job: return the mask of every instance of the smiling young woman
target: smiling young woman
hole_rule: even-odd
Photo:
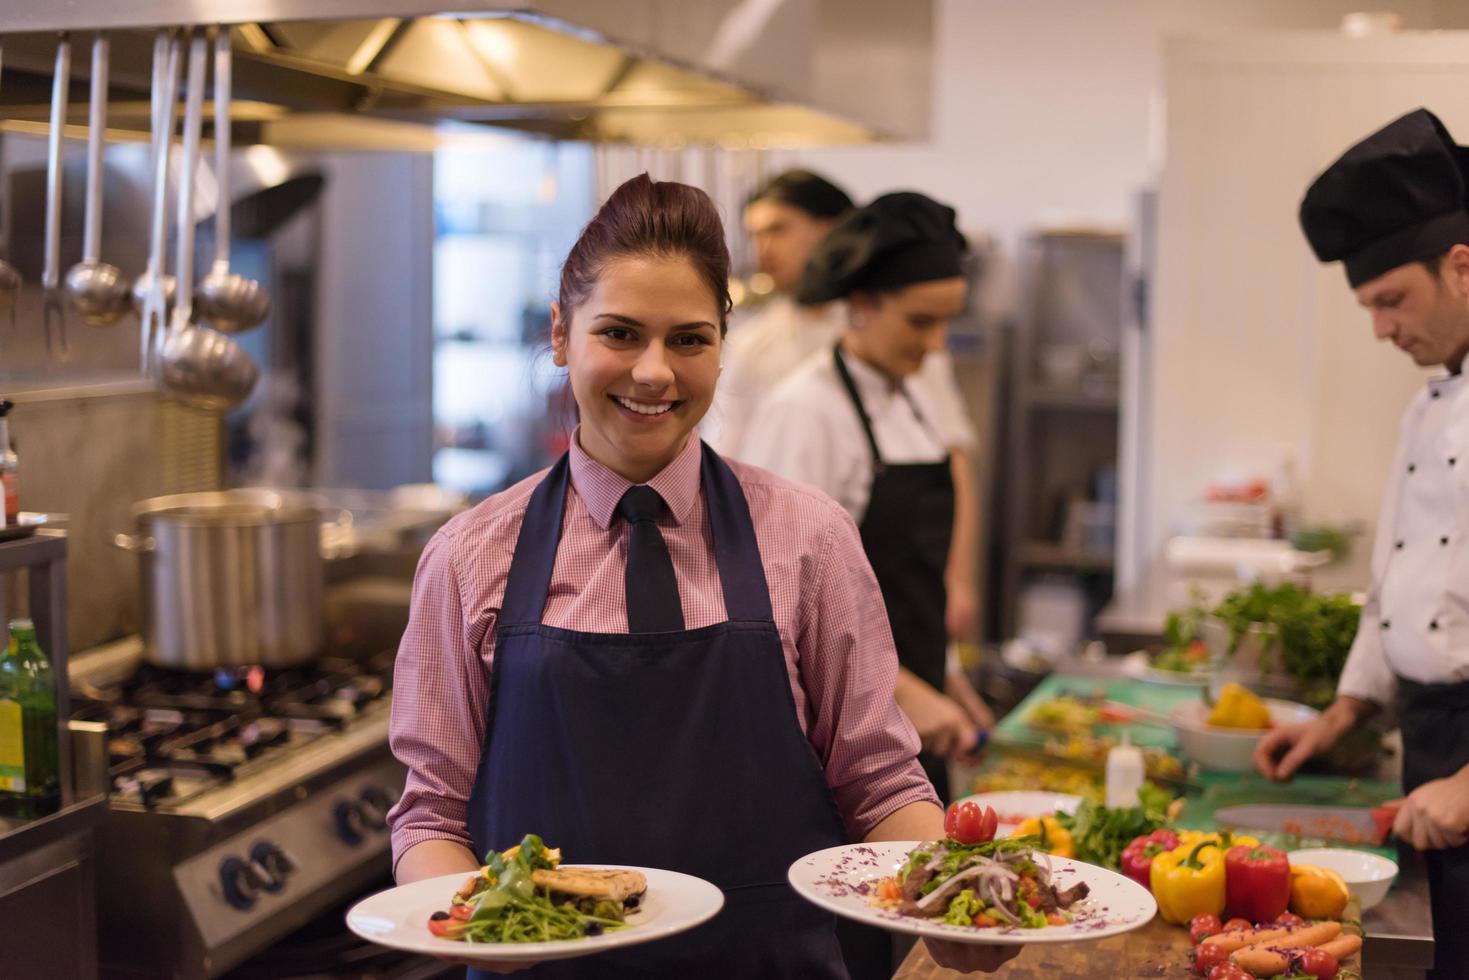
[[[698,189],[642,176],[621,186],[592,220],[566,260],[553,319],[553,359],[566,370],[581,418],[567,454],[552,466],[450,521],[424,549],[395,675],[391,745],[410,770],[404,794],[389,817],[399,882],[478,867],[477,856],[535,832],[580,862],[659,867],[698,875],[726,890],[726,908],[708,924],[679,937],[621,952],[537,968],[547,976],[842,978],[847,975],[829,916],[798,898],[784,879],[789,863],[808,852],[850,841],[941,837],[943,816],[915,758],[919,740],[893,701],[897,661],[877,586],[851,519],[830,498],[756,468],[723,460],[694,435],[714,393],[727,312],[728,255],[715,205]],[[950,962],[972,969],[1001,961],[955,953]]]

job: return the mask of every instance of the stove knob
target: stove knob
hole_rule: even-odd
[[[378,787],[371,786],[364,789],[360,795],[361,808],[369,823],[375,828],[382,828],[386,826],[386,817],[392,806],[392,801],[384,790]]]
[[[277,845],[267,841],[261,841],[254,845],[250,854],[250,866],[260,878],[264,889],[271,892],[278,892],[284,887],[286,878],[294,868],[294,864]]]
[[[221,885],[225,899],[232,906],[242,911],[250,909],[257,901],[260,883],[256,875],[246,862],[236,857],[229,857],[222,862],[219,869]]]
[[[341,801],[334,807],[334,816],[337,835],[342,841],[350,846],[356,846],[362,843],[367,825],[360,804],[349,801]]]

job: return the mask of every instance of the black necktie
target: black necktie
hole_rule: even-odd
[[[681,631],[685,628],[673,565],[665,542],[656,522],[666,505],[657,491],[647,486],[635,486],[626,490],[617,507],[617,512],[629,523],[628,556],[625,574],[625,595],[630,633]]]

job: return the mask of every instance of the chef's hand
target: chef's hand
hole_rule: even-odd
[[[1394,833],[1420,851],[1460,846],[1469,841],[1469,767],[1452,776],[1424,783],[1407,796],[1397,813],[1393,827]]]
[[[1019,954],[1023,947],[1019,945],[996,946],[967,944],[929,939],[923,939],[932,960],[939,966],[964,973],[977,972],[992,972]]]
[[[996,720],[993,713],[972,685],[966,674],[962,670],[954,669],[946,672],[945,681],[945,693],[963,708],[975,729],[981,732],[987,732],[994,728]]]
[[[974,723],[959,703],[920,680],[914,678],[908,683],[899,685],[896,694],[899,706],[915,727],[925,751],[942,758],[966,755],[973,751],[978,741]]]

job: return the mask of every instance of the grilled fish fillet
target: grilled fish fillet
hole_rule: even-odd
[[[565,867],[552,870],[539,869],[532,872],[532,881],[536,886],[560,893],[623,902],[634,896],[641,895],[646,889],[646,878],[641,872],[624,869],[587,869],[572,867]]]

